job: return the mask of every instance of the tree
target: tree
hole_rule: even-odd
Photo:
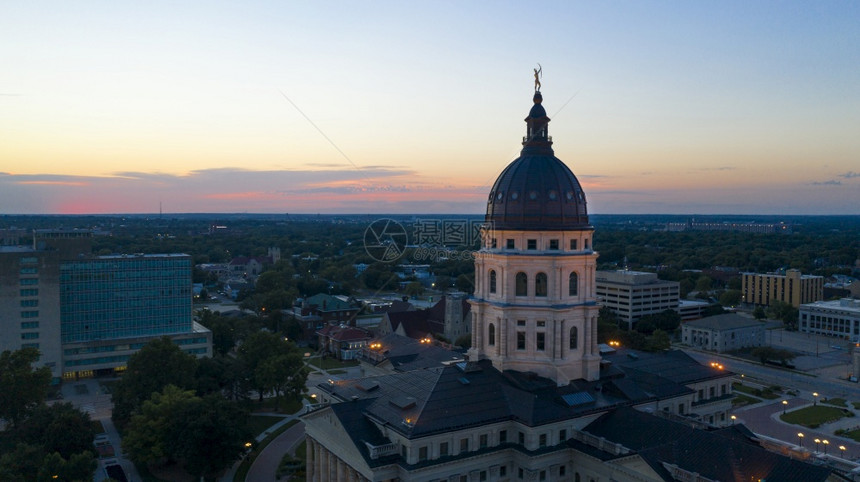
[[[754,310],[753,311],[753,315],[756,320],[760,320],[765,319],[767,315],[766,314],[765,309],[761,306],[756,306]]]
[[[0,355],[0,420],[4,420],[14,426],[38,405],[44,402],[51,378],[50,368],[45,367],[35,368],[31,365],[39,360],[39,351],[34,348],[25,348],[17,351],[3,351]]]
[[[696,283],[696,290],[702,292],[709,292],[712,288],[712,279],[705,275],[701,275],[698,279]]]
[[[770,304],[767,311],[768,317],[772,319],[778,319],[784,322],[787,329],[792,329],[796,326],[798,318],[799,310],[789,303],[783,302],[778,300],[774,300]]]
[[[424,290],[424,286],[419,282],[413,281],[406,286],[404,291],[407,296],[411,297],[415,297],[423,294]]]
[[[740,304],[742,299],[742,295],[741,291],[737,290],[731,290],[731,289],[723,292],[719,297],[719,301],[722,306],[728,306],[732,307]]]
[[[455,340],[454,344],[462,348],[467,349],[471,347],[471,334],[465,334],[460,336]]]
[[[787,365],[789,361],[793,360],[796,356],[793,352],[783,349],[778,349],[766,346],[754,348],[751,352],[751,354],[759,359],[762,364],[765,364],[769,361],[779,361],[783,366]]]
[[[200,400],[191,390],[184,390],[174,385],[166,385],[162,391],[153,393],[151,398],[143,403],[139,412],[133,415],[124,432],[123,439],[123,447],[134,462],[144,464],[161,462],[170,457],[168,449],[169,438],[178,414],[187,406]]]
[[[32,414],[20,423],[14,431],[14,438],[20,442],[41,446],[44,453],[59,453],[64,459],[68,459],[74,455],[85,452],[91,460],[95,458],[92,442],[95,435],[89,415],[76,408],[70,403],[57,403],[50,405],[42,404],[35,409]]]
[[[461,274],[456,278],[455,285],[458,290],[470,294],[474,292],[474,275]]]
[[[668,334],[664,330],[656,329],[653,333],[647,340],[645,350],[654,352],[667,350],[671,348],[671,340]]]
[[[215,394],[201,399],[197,398],[179,408],[173,415],[167,433],[166,447],[173,458],[183,461],[186,472],[198,477],[212,476],[231,465],[245,450],[245,443],[253,439],[253,435],[247,428],[247,413],[232,403]]]
[[[265,393],[272,388],[270,375],[267,369],[260,369],[268,360],[283,356],[289,355],[294,348],[293,344],[284,340],[278,335],[265,332],[258,332],[249,336],[238,350],[240,359],[244,362],[250,376],[251,385],[257,392],[261,402]]]
[[[195,375],[198,360],[193,356],[185,353],[166,336],[151,341],[129,358],[126,371],[114,388],[112,395],[114,406],[112,418],[119,428],[124,428],[135,411],[156,392],[171,384],[183,389],[192,389],[196,387]]]
[[[274,391],[276,398],[276,410],[279,410],[280,394],[289,392],[297,398],[306,388],[307,372],[300,354],[294,351],[286,354],[282,354],[263,360],[258,366],[255,372],[255,377],[266,391]]]

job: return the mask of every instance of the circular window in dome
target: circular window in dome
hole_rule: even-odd
[[[538,197],[538,192],[536,191],[530,191],[529,195],[529,199],[532,200],[536,200]]]
[[[511,198],[513,200],[517,200],[518,198],[518,192],[514,191],[513,193],[512,191]]]
[[[572,200],[574,195],[572,191],[567,191],[566,196],[567,200]]]
[[[498,200],[502,200],[503,198],[503,191],[499,191],[497,194],[496,199]]]
[[[548,196],[550,200],[556,200],[557,198],[557,192],[553,190],[551,190],[548,192]]]

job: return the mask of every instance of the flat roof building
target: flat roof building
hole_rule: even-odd
[[[678,311],[680,296],[680,286],[678,282],[660,280],[656,273],[622,270],[615,271],[597,271],[595,280],[596,296],[600,303],[610,309],[631,329],[636,321],[646,315],[657,314],[668,309]]]
[[[122,369],[129,357],[150,340],[167,335],[186,352],[200,356],[211,355],[211,332],[192,320],[191,257],[183,254],[91,256],[91,233],[83,230],[38,230],[17,240],[17,244],[0,246],[0,350],[13,350],[30,347],[40,350],[39,365],[50,367],[53,378],[87,376],[103,371]]]
[[[844,298],[836,301],[820,301],[800,305],[799,310],[798,328],[800,332],[827,335],[850,340],[856,342],[860,342],[860,299],[852,298]]]
[[[768,306],[774,301],[782,301],[798,308],[801,304],[822,300],[823,296],[824,276],[804,275],[797,269],[788,269],[784,274],[778,273],[761,274],[757,273],[742,273],[742,290],[743,302],[756,305]]]
[[[765,329],[765,323],[732,313],[708,317],[682,324],[682,342],[687,345],[720,353],[750,347],[756,347],[764,345]]]

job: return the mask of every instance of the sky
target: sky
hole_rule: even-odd
[[[465,1],[270,2],[48,1],[6,3],[0,16],[0,214],[169,213],[484,213],[488,193],[497,175],[518,156],[534,89],[533,69],[542,66],[542,91],[556,156],[569,166],[583,185],[591,214],[860,214],[860,1],[575,1],[541,2]]]

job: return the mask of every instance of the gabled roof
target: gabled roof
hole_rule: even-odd
[[[429,318],[430,313],[427,309],[414,311],[390,312],[386,314],[390,323],[392,332],[398,331],[398,328],[402,327],[402,331],[407,337],[417,339],[423,338],[434,333],[438,334],[444,332],[444,323],[439,321],[434,321]]]
[[[340,325],[327,325],[320,330],[316,332],[319,336],[324,336],[338,342],[359,341],[372,339],[372,335],[363,329]]]
[[[358,310],[359,308],[354,306],[349,303],[334,296],[323,293],[320,293],[307,298],[303,301],[310,305],[316,307],[318,311],[325,312],[351,310]]]
[[[385,359],[389,361],[394,369],[402,372],[426,368],[442,366],[446,362],[463,359],[462,353],[446,349],[436,345],[421,343],[416,339],[400,335],[396,333],[391,333],[377,340],[382,345],[381,350],[385,355]]]

